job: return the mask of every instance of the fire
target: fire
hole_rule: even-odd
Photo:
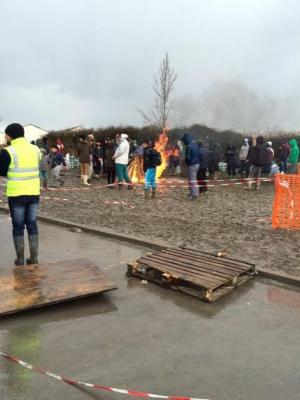
[[[162,175],[168,164],[168,160],[170,155],[172,151],[167,149],[168,139],[167,130],[165,127],[162,132],[159,136],[155,143],[154,148],[161,154],[162,164],[156,168],[156,178],[160,178]],[[130,178],[133,183],[142,183],[144,179],[143,168],[143,156],[137,156],[131,163],[128,170]]]
[[[168,164],[168,160],[171,153],[171,152],[166,149],[168,142],[167,129],[165,128],[161,134],[160,134],[158,139],[155,143],[155,150],[157,150],[161,155],[162,160],[162,164],[156,168],[156,178],[160,178],[163,172],[166,168]]]

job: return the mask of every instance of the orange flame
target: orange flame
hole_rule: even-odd
[[[162,132],[159,136],[155,143],[154,148],[161,154],[162,164],[156,168],[156,177],[157,179],[161,177],[164,171],[168,165],[168,160],[173,150],[168,150],[167,147],[168,141],[167,128],[164,128]],[[129,166],[128,171],[130,179],[134,183],[142,183],[144,179],[143,168],[143,156],[136,156]]]

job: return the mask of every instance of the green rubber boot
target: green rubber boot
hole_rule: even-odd
[[[17,257],[15,260],[15,264],[16,266],[20,265],[24,265],[24,236],[15,236],[13,237],[15,249]]]
[[[26,263],[29,264],[38,264],[38,250],[39,236],[37,235],[28,235],[29,246],[30,252],[30,258],[26,260]]]

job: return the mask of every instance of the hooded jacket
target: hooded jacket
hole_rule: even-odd
[[[291,139],[289,142],[289,143],[291,147],[290,155],[289,156],[288,163],[293,164],[294,164],[298,163],[299,155],[299,148],[296,139]]]
[[[125,134],[121,134],[120,141],[120,143],[117,148],[114,155],[114,159],[116,164],[122,164],[127,165],[129,160],[129,153],[130,147],[128,142],[127,139],[128,136]]]
[[[265,164],[266,164],[267,155],[267,151],[266,147],[264,143],[264,139],[262,136],[258,136],[256,141],[256,145],[253,148],[251,155],[250,161],[250,165],[255,165],[253,166],[261,167]]]
[[[288,143],[284,143],[280,148],[279,160],[282,161],[287,161],[289,157],[290,153],[290,147]]]
[[[248,140],[244,139],[243,145],[241,147],[239,155],[239,159],[242,161],[246,161],[248,157],[249,149],[249,144]]]
[[[186,147],[185,154],[185,162],[187,166],[191,166],[194,165],[199,164],[200,160],[200,151],[199,146],[193,138],[191,134],[187,133],[185,133],[181,139],[183,143],[184,143]]]

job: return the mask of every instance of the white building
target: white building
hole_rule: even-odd
[[[66,132],[77,132],[87,129],[83,126],[85,125],[81,125],[77,126],[68,128],[65,129]]]
[[[48,131],[45,130],[32,124],[28,124],[24,126],[25,136],[25,137],[29,142],[34,141],[35,141],[38,139],[40,139],[48,134]]]

